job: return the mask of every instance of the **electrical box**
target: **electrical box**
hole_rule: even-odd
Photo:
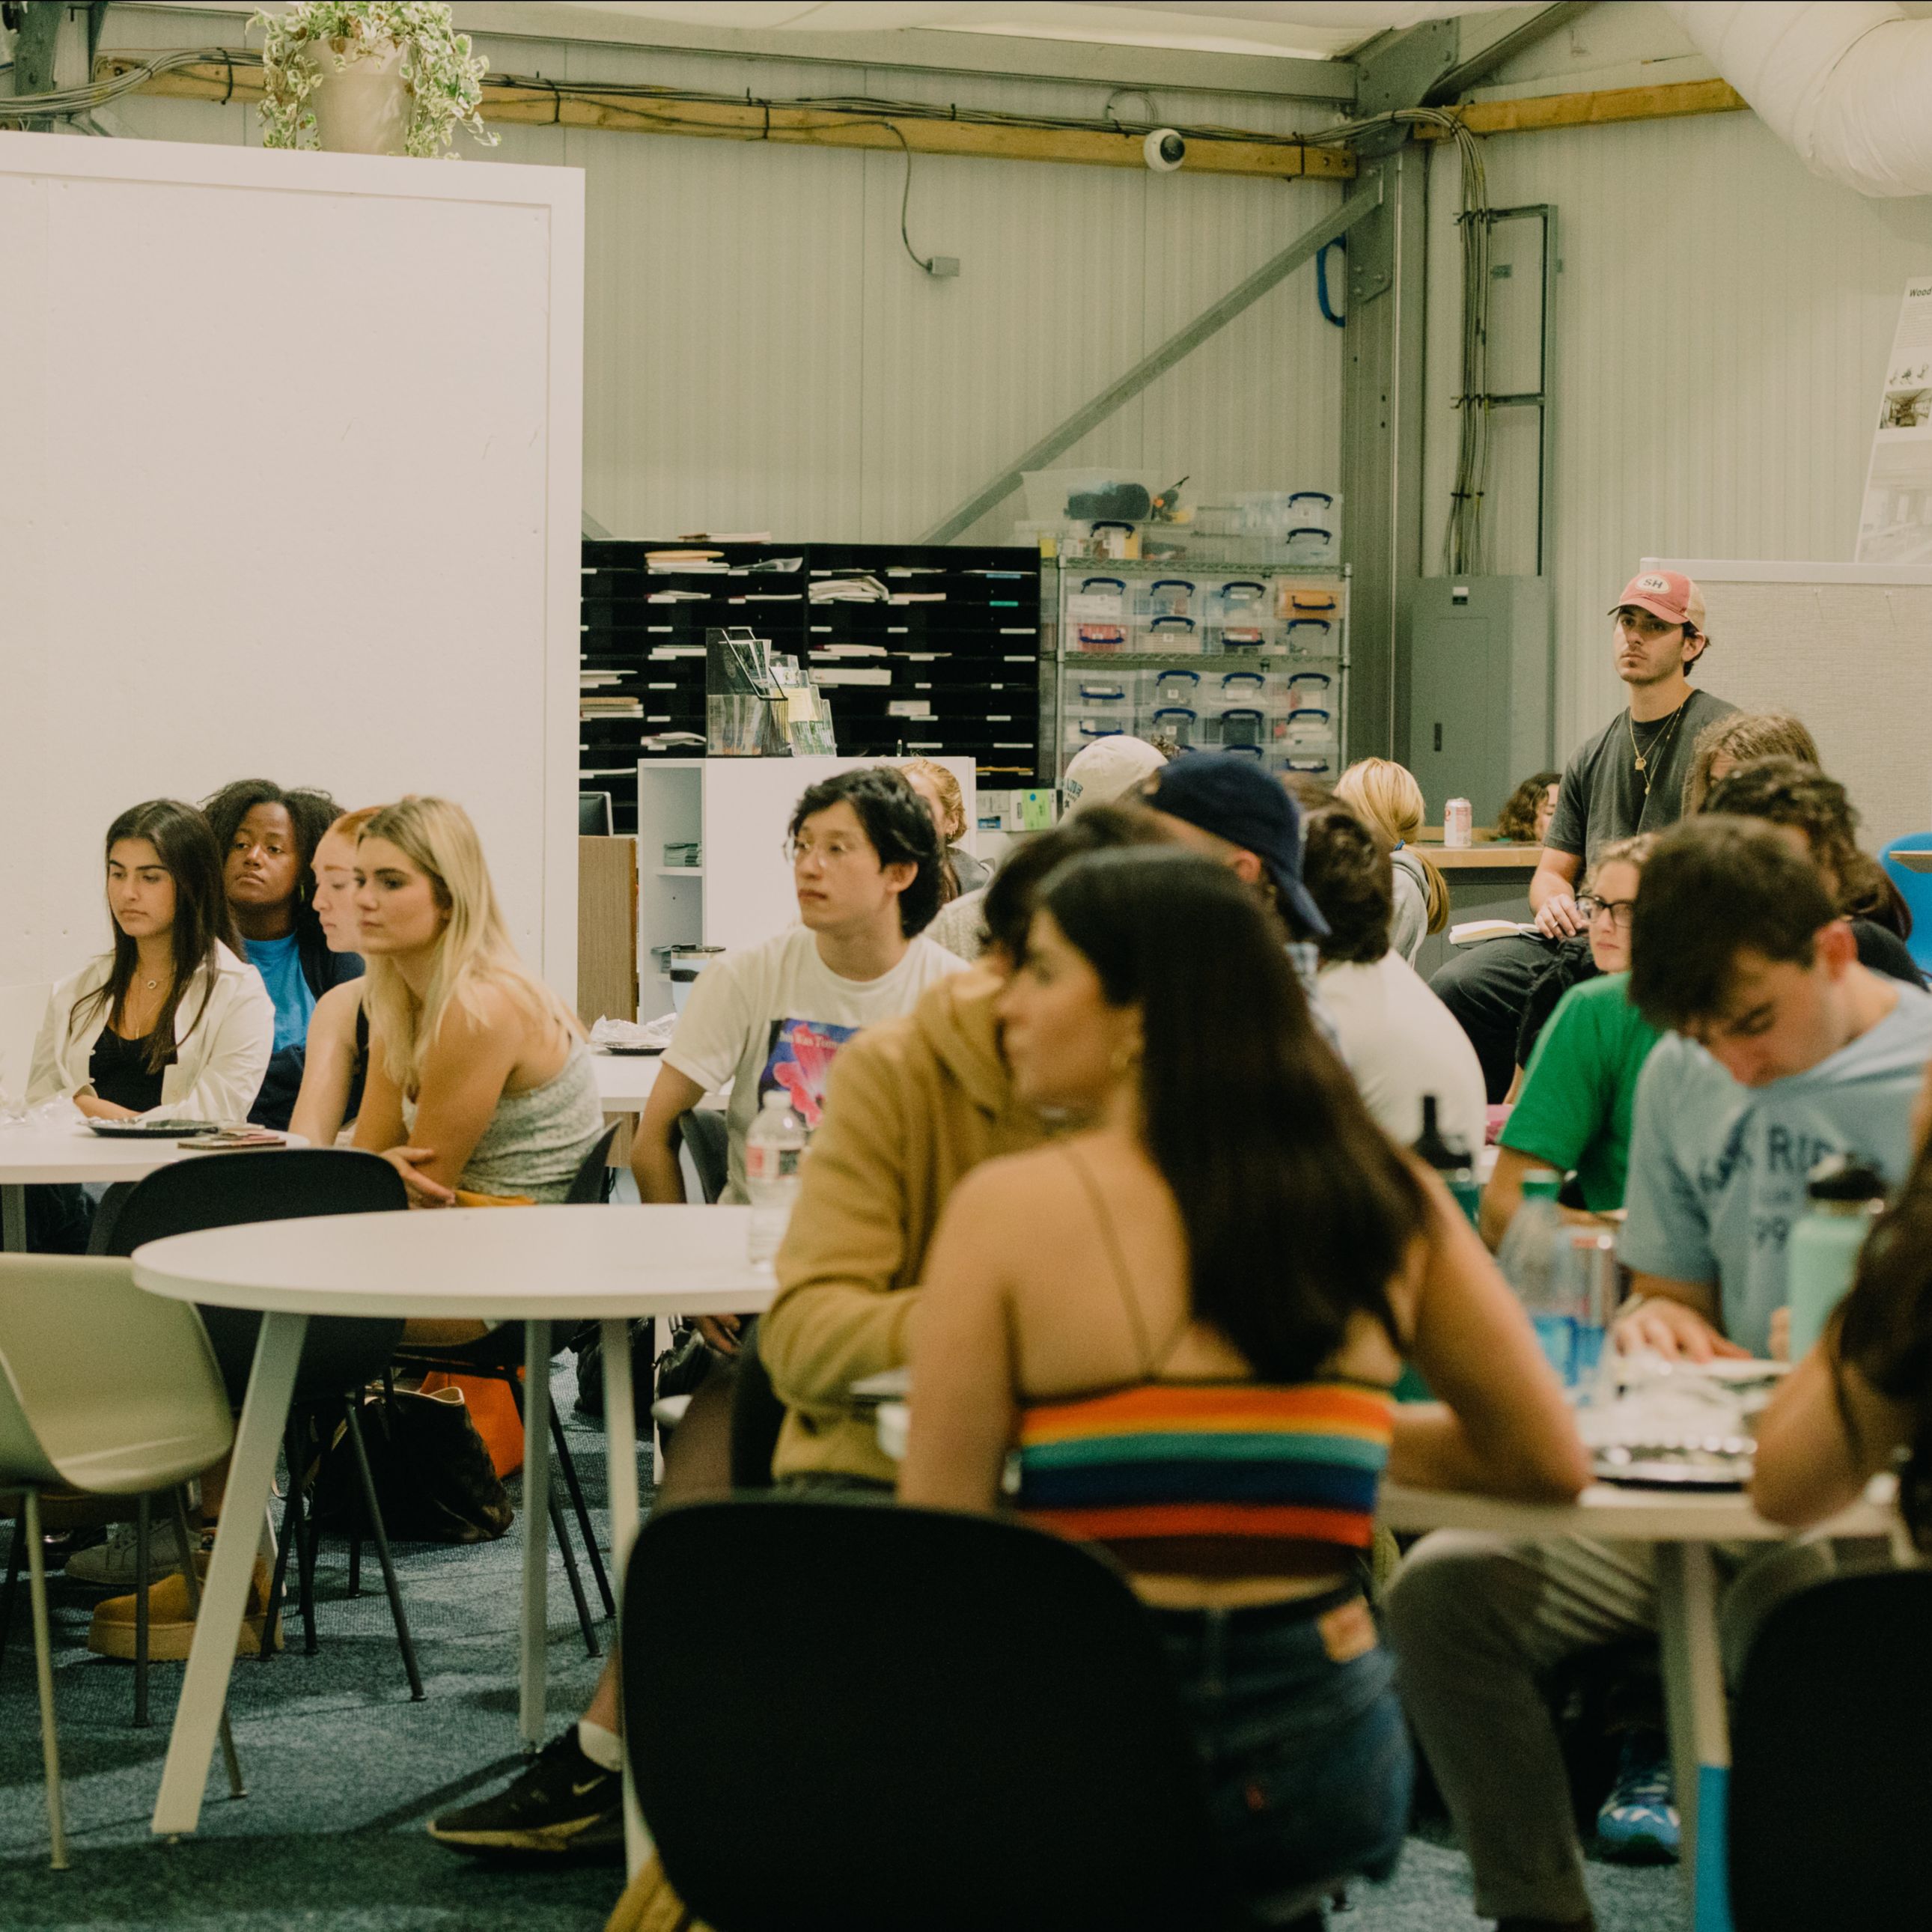
[[[1426,578],[1414,584],[1409,633],[1411,742],[1406,761],[1422,788],[1432,822],[1439,822],[1444,801],[1456,796],[1471,800],[1475,825],[1492,824],[1509,794],[1523,778],[1560,763],[1552,754],[1552,643],[1549,580],[1538,576]]]

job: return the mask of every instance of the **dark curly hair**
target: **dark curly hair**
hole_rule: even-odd
[[[849,805],[857,816],[881,866],[908,862],[916,868],[914,878],[899,896],[898,907],[902,933],[909,939],[926,930],[944,902],[945,852],[926,801],[896,768],[877,765],[842,771],[807,788],[797,801],[788,824],[788,836],[795,839],[808,818],[841,802]]]
[[[315,850],[332,824],[341,814],[333,796],[316,788],[286,789],[266,778],[233,781],[203,801],[202,808],[214,833],[218,851],[224,868],[236,836],[248,812],[259,805],[278,805],[287,811],[299,861],[293,913],[295,930],[307,944],[319,946],[324,942],[312,903],[316,885],[313,863]]]
[[[1545,794],[1550,785],[1560,783],[1561,772],[1550,770],[1540,772],[1523,779],[1512,792],[1498,815],[1496,827],[1498,840],[1519,843],[1539,842],[1537,823]]]

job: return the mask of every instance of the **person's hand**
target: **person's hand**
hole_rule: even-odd
[[[702,1337],[713,1350],[728,1358],[740,1353],[740,1346],[738,1337],[742,1329],[743,1318],[734,1315],[697,1316],[693,1324]]]
[[[109,1120],[133,1120],[138,1118],[134,1110],[100,1099],[91,1094],[82,1094],[74,1096],[74,1105],[86,1118]]]
[[[1666,1298],[1652,1297],[1633,1307],[1616,1322],[1614,1333],[1617,1346],[1625,1354],[1646,1348],[1664,1358],[1704,1364],[1718,1358],[1748,1358],[1748,1352],[1725,1337],[1703,1317],[1687,1305]]]
[[[1544,937],[1559,940],[1583,932],[1586,928],[1586,922],[1573,897],[1559,892],[1546,900],[1535,916],[1535,926]]]
[[[404,1180],[412,1208],[440,1208],[454,1205],[454,1192],[420,1169],[421,1165],[434,1158],[434,1149],[404,1147],[383,1150],[382,1156],[396,1168]]]
[[[1782,1362],[1790,1360],[1790,1316],[1788,1305],[1778,1308],[1772,1314],[1769,1327],[1768,1352],[1771,1359]]]

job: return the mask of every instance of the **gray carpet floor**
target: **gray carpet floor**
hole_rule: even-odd
[[[428,1816],[499,1784],[516,1768],[517,1627],[521,1522],[501,1542],[470,1547],[400,1544],[398,1559],[428,1697],[411,1702],[371,1552],[361,1598],[348,1598],[346,1544],[326,1538],[317,1579],[320,1651],[305,1657],[298,1633],[274,1661],[237,1660],[230,1707],[249,1795],[231,1801],[217,1758],[198,1834],[172,1844],[154,1840],[148,1828],[182,1666],[154,1666],[152,1729],[131,1730],[132,1666],[91,1656],[84,1646],[95,1592],[52,1580],[58,1706],[73,1869],[50,1871],[25,1586],[0,1679],[0,1925],[10,1932],[102,1932],[105,1928],[169,1928],[186,1932],[598,1932],[620,1888],[611,1870],[562,1868],[530,1874],[480,1865],[445,1852],[423,1833]],[[1389,1886],[1360,1888],[1335,1932],[1443,1932],[1473,1928],[1466,1860],[1448,1844],[1416,1838]],[[1603,1932],[1676,1932],[1689,1924],[1676,1872],[1592,1865],[1590,1882]],[[599,1666],[586,1658],[553,1543],[549,1656],[550,1705],[560,1724],[586,1698]],[[602,1437],[572,1418],[568,1357],[555,1384],[602,1534]]]

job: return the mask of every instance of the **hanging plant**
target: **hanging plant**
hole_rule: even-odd
[[[458,124],[486,146],[496,146],[498,136],[485,129],[480,116],[481,82],[488,62],[472,51],[470,38],[454,32],[451,8],[442,0],[300,0],[284,12],[256,12],[248,25],[263,28],[266,95],[260,108],[266,146],[273,148],[315,148],[320,145],[312,95],[333,76],[344,74],[361,60],[400,58],[399,74],[408,99],[406,152],[419,158],[448,154]]]

